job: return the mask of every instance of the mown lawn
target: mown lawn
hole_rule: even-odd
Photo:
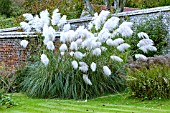
[[[133,98],[129,98],[127,94],[121,94],[111,95],[93,99],[91,99],[86,102],[83,100],[73,100],[53,99],[33,99],[26,96],[23,94],[17,93],[13,95],[14,102],[15,101],[18,105],[11,108],[8,108],[0,107],[0,113],[170,113],[170,101],[168,100],[155,100],[149,101],[138,99]]]

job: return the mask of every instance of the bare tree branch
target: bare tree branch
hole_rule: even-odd
[[[123,10],[125,6],[127,0],[114,0],[114,8],[116,11],[117,12],[123,12]],[[90,4],[90,0],[83,0],[83,1],[85,5],[85,9],[87,9],[92,16],[94,13],[94,11],[92,5]],[[110,0],[103,0],[103,1],[105,4],[107,8],[107,10],[110,10],[111,8]]]
[[[89,0],[83,0],[85,4],[85,7],[90,13],[92,16],[94,13],[94,9],[93,11],[92,5],[91,5]]]
[[[117,12],[123,12],[124,6],[125,8],[126,0],[114,0],[114,7]]]
[[[110,0],[103,0],[107,8],[107,10],[110,10],[111,7]]]

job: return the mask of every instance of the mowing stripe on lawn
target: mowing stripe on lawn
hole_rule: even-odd
[[[71,108],[74,108],[74,110],[84,112],[82,111],[86,111],[88,108],[89,111],[93,110],[99,112],[104,111],[105,112],[109,111],[107,112],[116,111],[129,112],[133,112],[131,111],[135,112],[138,112],[138,110],[134,109],[136,110],[132,109],[127,108],[129,109],[126,109],[122,108],[124,109],[120,108],[112,108],[114,107],[110,108],[109,108],[105,106],[99,105],[101,106],[89,105],[77,105],[73,104],[61,103],[57,108],[60,107],[64,106],[63,107],[63,108],[67,108],[67,110]],[[57,107],[53,104],[53,106],[50,105],[50,106],[42,104],[39,104],[39,105],[50,108],[55,108]],[[143,110],[144,113],[144,111],[148,112],[148,110]]]

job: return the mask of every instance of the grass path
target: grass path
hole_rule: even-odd
[[[170,101],[168,100],[163,100],[143,101],[140,99],[128,98],[127,94],[121,94],[111,95],[103,97],[93,99],[89,99],[86,103],[84,100],[73,100],[53,99],[33,99],[28,97],[23,94],[19,93],[17,93],[13,95],[14,100],[18,105],[11,108],[8,108],[0,107],[0,113],[170,113]]]

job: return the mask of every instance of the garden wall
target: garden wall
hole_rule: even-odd
[[[28,55],[29,55],[30,52],[29,48],[25,49],[20,46],[20,42],[23,38],[30,37],[29,39],[30,43],[34,43],[36,44],[37,40],[36,42],[36,38],[37,36],[35,35],[30,33],[28,36],[26,33],[7,32],[3,32],[2,34],[1,32],[0,39],[0,63],[1,61],[0,65],[2,65],[2,63],[6,63],[4,64],[8,67],[14,68],[12,67],[18,67],[22,62],[26,60]]]
[[[168,26],[169,35],[168,33],[169,41],[168,54],[170,54],[170,6],[166,6],[164,7],[160,7],[147,9],[139,10],[124,12],[116,14],[113,14],[113,16],[117,16],[121,18],[126,18],[127,20],[127,18],[132,22],[140,24],[141,23],[146,20],[146,18],[150,20],[151,19],[153,19],[160,16],[163,16],[162,21],[163,22]],[[76,29],[78,26],[83,25],[87,27],[88,23],[93,19],[91,17],[87,17],[89,18],[76,19],[68,21],[70,23],[71,23],[73,29]]]
[[[117,16],[121,18],[126,18],[130,19],[131,22],[139,23],[143,21],[142,20],[147,18],[148,19],[152,19],[162,15],[163,17],[162,21],[166,23],[169,28],[168,28],[170,32],[170,6],[166,6],[164,7],[160,7],[147,9],[139,10],[124,12],[123,12],[116,14],[111,15],[113,16]],[[90,17],[86,17],[84,18],[78,19],[74,19],[67,21],[71,24],[72,28],[72,29],[76,29],[78,26],[82,26],[83,25],[87,27],[88,23],[93,19]]]
[[[0,30],[0,62],[4,62],[7,66],[14,67],[19,66],[22,62],[26,60],[28,55],[30,55],[31,47],[28,46],[27,49],[23,49],[19,44],[22,39],[27,38],[29,39],[30,43],[34,43],[37,44],[37,35],[34,33],[14,32],[20,29],[20,27],[13,27],[15,28],[1,29]],[[131,22],[135,22],[140,24],[141,20],[143,20],[143,18],[148,18],[150,19],[155,18],[158,16],[162,15],[163,17],[162,21],[165,22],[168,27],[169,33],[169,38],[170,36],[170,6],[165,6],[167,7],[161,7],[148,9],[132,11],[119,13],[117,14],[113,14],[113,16],[117,16],[123,18],[129,18]],[[93,19],[91,17],[87,17],[85,18],[69,20],[68,23],[70,23],[72,28],[72,29],[76,29],[78,26],[82,26],[83,25],[87,27],[88,23]],[[57,32],[56,37],[59,37],[59,35]],[[169,54],[170,52],[170,47],[169,48]],[[170,45],[170,43],[168,44]]]

